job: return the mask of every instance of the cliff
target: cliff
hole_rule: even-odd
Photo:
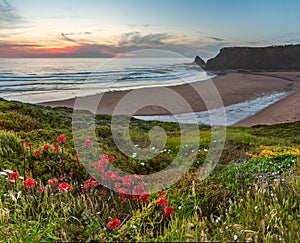
[[[237,69],[260,70],[293,70],[300,69],[300,44],[295,45],[280,46],[262,47],[234,47],[222,48],[217,56],[213,58],[208,60],[206,64],[206,69],[211,70],[220,70]]]

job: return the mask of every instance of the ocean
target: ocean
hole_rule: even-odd
[[[79,90],[81,95],[88,95],[108,91],[137,89],[138,88],[146,87],[169,86],[198,81],[199,80],[205,80],[209,77],[214,77],[214,75],[208,75],[190,60],[181,58],[90,58],[81,59],[53,58],[22,59],[0,59],[0,97],[11,100],[33,103],[66,99],[78,96]]]

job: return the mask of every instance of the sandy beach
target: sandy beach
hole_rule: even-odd
[[[283,123],[288,123],[293,122],[300,121],[300,90],[299,92],[300,84],[300,72],[282,72],[274,73],[267,72],[263,73],[259,73],[259,75],[264,75],[276,77],[290,81],[294,87],[298,89],[297,91],[284,99],[281,100],[268,107],[257,113],[253,116],[243,120],[237,123],[236,126],[246,126],[265,125],[269,125]]]
[[[300,72],[259,72],[247,73],[231,72],[213,79],[212,81],[221,97],[224,105],[226,106],[242,102],[268,94],[275,92],[286,91],[299,88],[300,82]],[[76,103],[76,108],[81,109],[86,109],[101,114],[112,114],[118,106],[119,109],[117,114],[131,114],[132,108],[136,106],[141,100],[148,105],[145,107],[136,111],[134,115],[157,115],[170,114],[170,111],[160,107],[156,104],[164,104],[161,106],[170,108],[173,114],[177,114],[189,112],[183,101],[175,98],[171,95],[166,95],[162,88],[144,88],[135,91],[136,96],[120,109],[120,105],[123,101],[122,98],[126,97],[131,91],[117,91],[77,98]],[[297,92],[257,113],[257,114],[238,123],[239,126],[251,126],[261,124],[271,124],[289,122],[300,120],[300,113],[298,105],[300,100],[300,91]],[[166,87],[180,95],[191,107],[193,111],[197,112],[206,110],[207,97],[213,101],[218,98],[213,89],[209,81],[194,82],[192,85],[188,84]],[[41,103],[40,105],[44,105],[54,107],[60,106],[73,108],[75,100],[75,98],[65,100]],[[99,104],[96,110],[91,109],[92,104]],[[219,104],[212,102],[208,107],[219,106]],[[153,98],[155,101],[153,106],[152,104]],[[200,94],[194,90],[200,91]],[[203,99],[203,96],[208,96]],[[101,96],[100,104],[99,102]]]

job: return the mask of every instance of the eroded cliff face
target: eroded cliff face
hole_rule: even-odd
[[[296,45],[279,46],[263,47],[234,47],[222,48],[217,56],[207,61],[206,65],[206,69],[211,70],[221,70],[236,69],[259,70],[295,70],[300,69],[300,44]]]

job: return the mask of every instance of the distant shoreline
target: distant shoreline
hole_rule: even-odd
[[[258,72],[242,73],[232,71],[217,77],[212,80],[220,95],[223,101],[224,106],[228,106],[234,104],[242,102],[258,97],[275,92],[281,92],[299,88],[300,82],[300,72]],[[200,81],[193,83],[194,88],[188,84],[166,87],[182,96],[189,104],[194,112],[204,111],[207,109],[203,101],[197,92],[193,88],[204,90],[208,86],[208,81]],[[121,99],[131,91],[113,91],[102,94],[100,105],[95,113],[111,115]],[[256,115],[238,123],[237,125],[250,126],[260,124],[270,124],[288,122],[286,119],[275,119],[273,123],[271,118],[262,116],[256,119]],[[165,97],[163,95],[159,96],[162,103],[169,105],[173,107],[173,114],[180,114],[189,112],[182,103],[169,97]],[[171,113],[164,109],[156,106],[149,106],[137,111],[134,115],[167,115]],[[81,104],[75,108],[90,110],[90,105],[99,102],[99,95],[91,95],[89,96],[77,98],[76,102]],[[39,105],[54,107],[65,107],[74,108],[75,97],[70,99],[39,103]],[[138,91],[142,99],[150,94],[155,94],[159,93],[161,88],[157,87],[151,88],[143,88]],[[298,109],[294,106],[295,115],[289,114],[286,115],[296,117],[296,120],[300,120],[300,115],[298,118]],[[130,114],[130,107],[122,109],[121,114]],[[273,105],[263,110],[267,110],[281,102],[281,100]],[[284,109],[280,109],[280,113],[284,118]],[[299,91],[291,96],[298,97]],[[283,100],[289,99],[289,96]],[[273,115],[276,116],[276,111]]]

